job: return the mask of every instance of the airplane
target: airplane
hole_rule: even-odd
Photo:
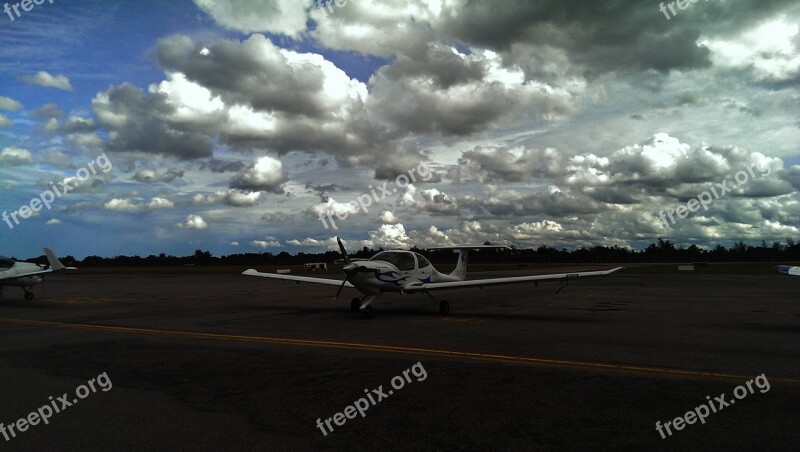
[[[444,274],[437,271],[423,255],[414,252],[401,250],[381,251],[368,260],[350,260],[341,239],[337,237],[337,241],[345,263],[343,270],[346,276],[343,282],[330,279],[271,273],[263,273],[253,269],[245,270],[244,275],[300,282],[340,286],[333,301],[336,301],[344,287],[356,288],[364,297],[351,299],[351,311],[356,312],[360,311],[365,318],[371,318],[373,314],[371,304],[384,292],[398,292],[402,294],[412,294],[423,293],[436,300],[431,293],[440,290],[463,288],[481,288],[495,285],[530,282],[537,284],[542,281],[567,281],[582,277],[605,276],[623,268],[619,267],[610,270],[485,279],[467,280],[468,250],[507,248],[503,246],[488,245],[443,247],[429,248],[433,250],[454,250],[459,254],[456,269],[451,274]],[[439,311],[442,316],[449,315],[450,307],[448,300],[440,300]]]
[[[22,288],[24,292],[24,299],[30,301],[35,297],[31,290],[33,286],[43,282],[43,275],[63,270],[77,270],[73,267],[66,267],[58,260],[53,252],[48,248],[43,248],[50,266],[42,266],[35,264],[22,262],[18,262],[8,258],[0,256],[0,299],[3,298],[5,286],[13,286]]]
[[[800,267],[795,266],[795,267],[788,266],[784,265],[780,265],[775,267],[775,269],[779,271],[781,273],[787,274],[789,275],[800,276]]]

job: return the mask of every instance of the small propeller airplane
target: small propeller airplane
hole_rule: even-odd
[[[24,292],[24,296],[25,300],[31,300],[35,297],[32,291],[32,286],[42,283],[44,275],[50,273],[63,270],[77,270],[73,267],[66,267],[58,260],[53,252],[48,248],[43,248],[48,261],[49,266],[42,266],[35,264],[22,262],[18,262],[8,258],[0,256],[0,299],[3,298],[5,286],[13,286],[22,288]]]
[[[799,276],[800,276],[800,267],[796,267],[798,266],[793,267],[785,265],[780,265],[775,267],[775,268],[778,272],[790,275]]]
[[[372,302],[385,292],[398,292],[404,294],[424,293],[436,302],[431,292],[448,289],[483,287],[487,286],[517,283],[549,281],[567,281],[582,277],[605,276],[623,268],[619,267],[610,270],[485,279],[466,281],[466,273],[469,250],[475,250],[508,247],[490,245],[445,247],[429,248],[433,250],[456,250],[459,256],[455,270],[449,274],[444,274],[437,271],[423,255],[414,252],[401,250],[381,251],[368,260],[357,260],[351,261],[340,238],[336,238],[345,263],[343,270],[346,276],[343,282],[330,279],[261,272],[251,269],[244,271],[243,275],[310,283],[340,286],[333,301],[336,301],[344,287],[354,288],[363,294],[363,298],[353,298],[351,302],[351,311],[361,312],[365,318],[372,318]],[[450,310],[449,302],[442,299],[439,303],[440,315],[447,316]]]

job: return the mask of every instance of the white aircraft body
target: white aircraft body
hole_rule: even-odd
[[[66,267],[58,260],[53,252],[48,248],[43,249],[50,265],[45,267],[35,264],[22,262],[18,262],[8,258],[0,256],[0,298],[3,298],[3,291],[5,286],[13,286],[22,288],[24,292],[24,296],[26,300],[31,300],[35,297],[32,291],[32,287],[43,282],[44,275],[50,273],[62,270],[75,270],[75,267]]]
[[[779,265],[781,266],[774,267],[781,273],[787,274],[789,275],[800,276],[800,267],[795,266],[795,267],[788,266],[784,265]]]
[[[437,271],[424,256],[414,252],[398,250],[380,252],[368,260],[351,261],[340,239],[337,238],[345,263],[343,270],[346,276],[342,282],[330,279],[261,272],[251,269],[243,272],[244,275],[301,282],[339,286],[335,301],[344,287],[354,288],[363,294],[363,298],[354,298],[351,303],[352,312],[361,311],[366,318],[372,317],[372,302],[385,292],[398,292],[404,294],[424,293],[435,300],[431,292],[448,289],[471,288],[505,284],[547,281],[567,281],[582,277],[603,276],[618,271],[623,267],[602,271],[596,271],[471,280],[466,280],[466,273],[469,250],[507,247],[490,245],[478,246],[440,247],[431,249],[450,249],[458,251],[459,257],[455,270],[449,274],[444,274]],[[449,315],[449,302],[442,299],[439,303],[440,315]]]

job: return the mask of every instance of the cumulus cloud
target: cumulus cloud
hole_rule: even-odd
[[[501,147],[480,147],[463,153],[456,171],[450,175],[457,182],[464,180],[471,180],[481,183],[528,182],[543,178],[556,178],[565,175],[568,161],[568,157],[556,149],[535,149],[517,146],[509,149]]]
[[[189,229],[198,230],[203,230],[208,228],[208,225],[202,216],[192,214],[187,216],[186,220],[182,223],[178,223],[178,227]]]
[[[261,220],[270,223],[283,223],[291,221],[295,218],[295,215],[281,211],[277,211],[275,212],[269,212],[264,214],[261,218]]]
[[[134,180],[138,182],[151,184],[150,183],[164,182],[169,183],[184,176],[185,171],[174,168],[170,168],[164,174],[158,174],[157,170],[149,169],[141,169],[136,172],[132,178]]]
[[[382,223],[391,225],[399,223],[398,219],[397,218],[392,211],[387,210],[383,210],[379,216],[379,219]]]
[[[5,110],[14,112],[19,110],[23,108],[23,105],[19,102],[13,99],[4,96],[0,96],[0,110]]]
[[[30,164],[34,161],[31,152],[25,149],[13,147],[5,147],[0,153],[0,167],[22,166]]]
[[[219,203],[234,207],[251,207],[262,203],[266,199],[264,193],[257,191],[246,191],[235,189],[221,190],[210,194],[196,193],[191,201],[196,205],[207,205]]]
[[[266,32],[285,35],[296,38],[306,29],[307,9],[315,2],[311,0],[255,0],[251,1],[237,0],[194,0],[198,7],[210,15],[222,26],[245,33]]]
[[[40,71],[33,75],[28,75],[21,77],[21,80],[26,83],[50,88],[54,88],[67,91],[73,91],[70,81],[65,75],[53,75],[46,71]]]
[[[211,156],[213,147],[211,139],[201,130],[192,130],[172,120],[172,116],[176,113],[176,108],[167,102],[166,95],[158,93],[147,94],[131,84],[124,84],[109,89],[96,95],[92,102],[92,107],[100,125],[112,133],[108,145],[111,150],[122,152],[135,152],[147,154],[156,154],[183,159],[193,159]]]
[[[155,197],[147,201],[140,201],[124,198],[115,198],[108,201],[104,204],[104,208],[109,211],[133,213],[148,212],[165,209],[171,209],[175,207],[174,203],[165,198]]]
[[[363,213],[363,212],[355,202],[341,203],[332,198],[328,198],[325,202],[318,203],[310,207],[306,210],[306,214],[311,217],[318,218],[324,218],[328,216],[345,217],[357,216]],[[334,220],[333,228],[337,230],[336,220]]]
[[[232,179],[230,187],[238,189],[256,191],[267,191],[279,194],[283,192],[282,184],[288,179],[283,170],[282,162],[278,159],[269,156],[265,156],[257,159],[254,165],[250,168],[241,172]]]
[[[281,243],[273,237],[267,237],[263,240],[255,240],[251,241],[251,245],[263,249],[274,248],[278,248],[282,247]]]
[[[364,106],[369,93],[365,84],[348,76],[345,72],[319,54],[297,52],[280,48],[263,35],[256,34],[243,41],[223,40],[208,44],[196,41],[186,36],[175,36],[158,41],[157,61],[170,75],[170,80],[152,88],[153,92],[162,94],[172,108],[171,117],[178,111],[185,111],[184,120],[191,117],[189,124],[206,124],[204,131],[218,133],[221,141],[238,149],[267,149],[282,153],[297,150],[326,152],[337,157],[339,161],[350,165],[372,160],[376,143],[383,143],[380,129],[367,118]],[[180,92],[195,93],[191,96],[180,96]]]
[[[736,37],[721,37],[704,41],[703,44],[712,50],[712,59],[716,66],[731,70],[748,71],[754,82],[782,83],[796,81],[800,75],[800,46],[800,26],[783,15],[761,24]]]
[[[369,232],[370,240],[376,247],[391,248],[402,248],[408,246],[409,240],[404,227],[402,224],[383,224],[378,230]]]
[[[453,79],[443,79],[444,74],[452,74],[450,67],[440,69],[433,64],[419,66],[406,64],[406,60],[398,60],[378,71],[372,81],[374,88],[368,104],[370,112],[387,119],[399,129],[421,133],[436,133],[448,136],[466,136],[485,131],[492,126],[534,119],[556,120],[570,115],[575,109],[575,97],[580,94],[580,86],[567,89],[527,79],[521,67],[505,67],[499,54],[488,50],[474,49],[469,55],[460,53],[454,48],[450,48],[449,55],[458,62],[452,64],[462,66],[463,76],[455,75]],[[439,60],[435,55],[430,58]]]

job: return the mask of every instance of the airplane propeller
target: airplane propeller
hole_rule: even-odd
[[[349,256],[340,238],[337,237],[337,241],[345,264],[343,271],[346,276],[342,283],[337,291],[334,301],[337,300],[341,292],[351,277],[358,273],[364,273],[362,272],[370,273],[375,271],[369,268],[350,261]]]
[[[338,290],[334,299],[334,302],[336,302],[341,292],[347,283],[352,273],[348,271],[350,266],[351,266],[349,257],[341,239],[337,236],[337,241],[342,255],[345,263],[343,270],[346,276]]]
[[[343,244],[343,243],[339,237],[337,237],[337,241],[342,255],[344,260],[345,264],[349,264],[350,260],[347,252]]]

